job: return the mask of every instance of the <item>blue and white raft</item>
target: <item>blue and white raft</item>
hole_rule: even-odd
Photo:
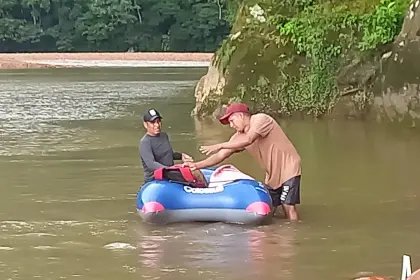
[[[241,172],[231,165],[225,165],[215,169],[211,168],[207,169],[202,169],[201,171],[209,184],[207,188],[197,188],[182,184],[168,181],[157,180],[151,181],[143,185],[137,195],[137,211],[144,221],[157,224],[164,224],[184,222],[221,222],[239,224],[264,224],[271,221],[272,213],[272,201],[268,191],[265,186],[251,177]]]

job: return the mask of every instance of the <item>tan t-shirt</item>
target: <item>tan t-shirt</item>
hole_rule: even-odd
[[[295,148],[277,122],[267,114],[259,113],[251,116],[249,132],[245,133],[236,132],[231,138],[231,140],[251,132],[255,132],[261,136],[250,145],[245,148],[252,156],[256,158],[259,163],[266,171],[265,183],[273,189],[277,189],[286,181],[296,176],[301,175],[301,159]]]

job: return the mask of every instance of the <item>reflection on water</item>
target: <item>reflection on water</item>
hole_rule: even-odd
[[[256,279],[347,279],[361,271],[369,271],[384,275],[399,275],[401,254],[410,254],[416,268],[420,255],[415,246],[420,240],[420,226],[416,221],[420,209],[418,160],[420,156],[419,134],[413,131],[393,131],[380,126],[357,122],[333,122],[281,121],[282,126],[300,152],[303,162],[301,223],[292,226],[282,219],[281,211],[272,225],[254,228],[213,223],[156,227],[144,224],[136,215],[135,196],[142,182],[142,172],[138,155],[138,142],[143,133],[141,115],[148,105],[156,107],[164,115],[163,124],[176,150],[189,153],[198,160],[204,157],[198,151],[198,146],[228,140],[233,130],[216,123],[199,121],[190,117],[193,86],[200,73],[177,69],[136,73],[141,70],[90,69],[81,71],[66,70],[62,72],[24,71],[8,75],[0,84],[0,97],[4,106],[0,106],[0,169],[2,181],[0,200],[0,274],[3,279],[142,279]],[[248,153],[233,155],[228,161],[260,181],[265,173]]]
[[[215,223],[201,226],[182,226],[163,228],[152,228],[148,226],[135,227],[134,234],[138,244],[140,264],[159,272],[176,272],[181,273],[186,270],[195,270],[202,274],[211,274],[215,276],[220,276],[224,279],[255,279],[255,277],[271,277],[281,270],[281,275],[277,275],[277,279],[291,279],[291,266],[295,253],[293,245],[295,239],[296,229],[287,225],[278,224],[276,230],[271,227],[248,228]]]

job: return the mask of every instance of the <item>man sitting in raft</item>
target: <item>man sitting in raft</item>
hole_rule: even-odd
[[[206,159],[198,162],[187,162],[184,166],[189,166],[192,170],[205,168],[219,164],[234,153],[246,150],[253,156],[266,171],[265,183],[268,187],[275,208],[281,204],[288,220],[298,220],[298,214],[296,208],[296,204],[300,204],[301,159],[295,148],[279,125],[273,118],[266,114],[262,113],[251,115],[246,104],[236,103],[228,106],[224,114],[219,120],[224,125],[230,124],[236,131],[228,142],[207,146],[200,147],[201,152],[207,155],[216,153]]]
[[[146,130],[146,134],[141,138],[139,146],[139,151],[144,171],[144,181],[146,183],[154,179],[154,172],[160,168],[170,167],[174,165],[174,160],[182,160],[184,163],[193,161],[192,157],[184,153],[174,152],[171,146],[169,138],[166,132],[161,131],[162,121],[162,117],[158,111],[152,108],[145,112],[143,119],[143,124]]]

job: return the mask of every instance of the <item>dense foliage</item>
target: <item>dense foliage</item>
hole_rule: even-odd
[[[229,20],[233,19],[236,12],[233,5],[229,10],[229,0],[78,0],[0,0],[0,52],[60,51],[126,51],[130,49],[137,51],[214,51],[218,46],[220,42],[230,31],[230,25]]]
[[[362,55],[378,48],[391,42],[401,29],[403,18],[409,6],[409,0],[381,0],[377,5],[369,7],[369,5],[362,6],[352,6],[342,3],[337,5],[325,4],[315,5],[306,7],[294,17],[290,18],[287,22],[280,22],[277,26],[280,34],[292,42],[298,54],[304,54],[310,63],[303,70],[299,79],[294,81],[287,92],[288,111],[304,111],[316,115],[320,115],[331,109],[339,96],[335,78],[339,65],[343,65],[339,60],[357,52]]]
[[[254,73],[245,76],[238,74],[232,79],[237,80],[243,79],[241,83],[232,82],[236,88],[236,97],[253,101],[260,107],[264,106],[266,111],[270,109],[282,114],[297,112],[303,112],[317,116],[324,114],[334,107],[341,94],[337,81],[339,71],[355,61],[360,61],[367,57],[377,57],[381,55],[381,48],[392,42],[401,29],[405,14],[411,1],[407,0],[334,0],[330,1],[310,0],[285,0],[283,1],[262,1],[257,5],[251,5],[242,10],[244,19],[240,24],[242,28],[222,43],[222,47],[218,51],[217,61],[223,72],[227,70],[234,74],[234,69],[230,65],[236,53],[243,53],[244,45],[248,50],[248,56],[241,60],[248,64],[246,71]],[[276,71],[270,70],[268,57],[275,63]],[[244,44],[250,42],[259,47],[254,51]],[[273,41],[278,50],[273,50]],[[364,95],[360,100],[367,100]],[[245,73],[243,67],[240,73]]]

